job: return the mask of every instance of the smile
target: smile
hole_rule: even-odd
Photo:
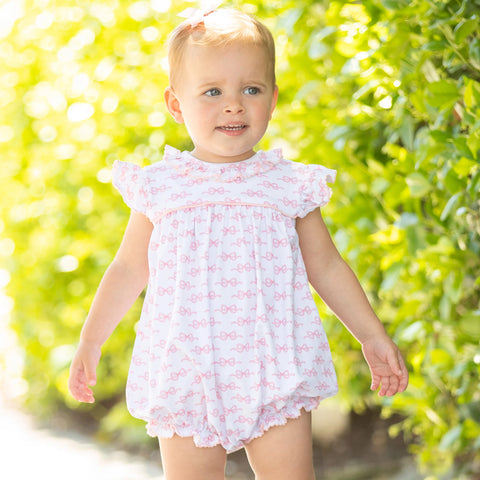
[[[245,125],[226,125],[224,126],[218,127],[218,129],[223,130],[230,132],[238,132],[248,127]]]
[[[227,136],[232,137],[242,136],[246,131],[249,128],[248,125],[242,124],[236,124],[232,125],[225,125],[217,127],[216,130],[223,134]]]

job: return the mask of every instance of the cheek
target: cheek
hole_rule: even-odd
[[[202,104],[194,104],[189,107],[186,112],[189,119],[192,124],[196,124],[201,125],[205,123],[205,121],[214,116],[215,112],[213,108],[210,106]]]
[[[256,109],[256,116],[258,120],[263,122],[267,122],[270,120],[271,116],[271,106],[270,102],[267,106],[267,104],[260,106]]]

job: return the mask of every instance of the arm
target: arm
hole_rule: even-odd
[[[356,339],[361,343],[364,356],[369,366],[372,376],[372,391],[381,386],[379,394],[390,396],[406,389],[408,382],[408,374],[401,353],[387,334],[381,322],[376,315],[354,273],[342,258],[334,245],[321,215],[320,209],[316,209],[305,217],[297,219],[297,231],[299,236],[300,246],[305,264],[309,281],[320,296]]]
[[[105,273],[93,301],[91,308],[81,332],[79,345],[70,367],[69,389],[74,398],[82,402],[93,403],[94,399],[90,386],[95,385],[96,381],[95,371],[101,355],[101,347],[127,312],[143,290],[148,280],[148,245],[153,227],[150,221],[140,213],[132,212],[125,234],[117,254]]]

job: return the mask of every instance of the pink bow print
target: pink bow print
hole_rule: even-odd
[[[188,8],[181,12],[178,16],[186,18],[192,27],[196,27],[197,26],[204,21],[204,18],[215,11],[224,1],[212,0],[202,2],[201,8]]]

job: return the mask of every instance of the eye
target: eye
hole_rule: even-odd
[[[244,93],[247,95],[257,95],[259,92],[260,94],[260,89],[256,87],[250,87],[252,86],[245,88]]]
[[[213,88],[205,92],[205,95],[210,96],[212,97],[221,95],[221,91],[220,90],[216,88]]]

